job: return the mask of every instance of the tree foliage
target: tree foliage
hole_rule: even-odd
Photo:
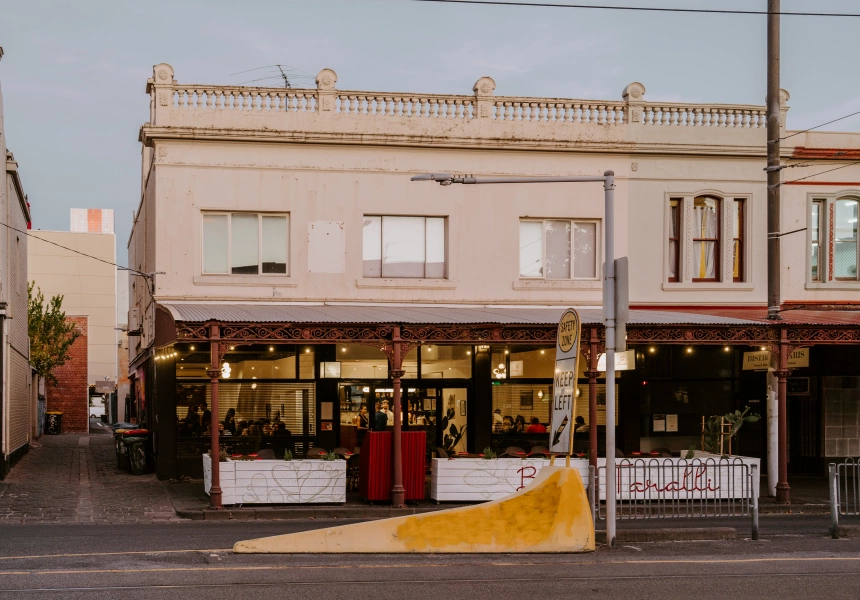
[[[54,369],[65,364],[69,357],[72,345],[80,335],[75,323],[66,320],[66,315],[62,309],[63,295],[55,295],[46,303],[44,296],[34,281],[28,284],[28,331],[30,339],[30,361],[39,376],[53,383],[57,381],[53,373]]]

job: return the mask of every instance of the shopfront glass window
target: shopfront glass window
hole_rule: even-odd
[[[315,379],[315,351],[313,347],[308,346],[301,349],[299,353],[299,377],[302,379]]]
[[[388,357],[380,348],[355,344],[339,344],[337,348],[337,359],[341,364],[341,378],[346,379],[388,379]]]
[[[404,378],[411,379],[418,377],[418,349],[413,347],[402,359],[402,369],[405,371]]]
[[[219,386],[219,410],[217,416],[211,413],[210,384],[205,382],[183,382],[176,385],[177,446],[179,457],[198,455],[208,451],[211,427],[216,422],[220,432],[219,444],[229,454],[251,454],[263,449],[272,449],[278,458],[288,449],[300,456],[314,444],[316,422],[314,384],[264,381],[245,379],[241,381],[220,381]]]
[[[439,378],[443,379],[458,378],[471,378],[471,346],[450,346],[428,345],[421,347],[421,378]]]
[[[533,347],[525,348],[515,346],[511,348],[509,356],[510,360],[509,374],[510,378],[553,378],[555,371],[555,353],[553,348],[546,348],[534,349]]]

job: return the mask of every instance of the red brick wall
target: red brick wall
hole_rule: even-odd
[[[77,325],[80,335],[71,347],[70,356],[64,365],[55,369],[53,373],[57,380],[57,384],[48,384],[46,394],[46,407],[48,411],[63,411],[62,423],[63,433],[87,433],[89,429],[88,382],[88,337],[87,333],[88,321],[86,316],[76,316],[66,318]]]

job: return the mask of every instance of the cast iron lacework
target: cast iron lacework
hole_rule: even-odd
[[[753,344],[759,344],[772,340],[778,340],[778,331],[763,326],[738,328],[733,327],[721,328],[629,328],[627,334],[627,340],[629,344],[638,343],[690,343],[694,342],[715,344],[729,342],[749,342]]]
[[[471,327],[455,326],[451,327],[437,326],[403,326],[401,330],[401,339],[406,340],[414,340],[424,342],[463,342],[482,343],[505,342],[537,342],[554,343],[556,338],[556,328],[520,327],[489,327],[485,326]]]

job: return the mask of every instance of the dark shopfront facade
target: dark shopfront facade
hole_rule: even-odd
[[[548,423],[554,364],[555,325],[563,309],[502,309],[261,305],[257,307],[174,303],[158,307],[155,348],[145,360],[138,360],[135,396],[140,420],[155,430],[154,447],[159,478],[201,477],[201,454],[210,448],[204,415],[211,406],[207,369],[211,358],[213,326],[217,328],[219,356],[219,412],[209,418],[224,427],[231,408],[230,432],[219,438],[227,451],[246,452],[268,446],[281,455],[287,447],[300,456],[313,445],[326,448],[359,446],[365,430],[377,428],[376,410],[393,407],[393,382],[389,375],[390,358],[397,344],[403,357],[402,406],[404,429],[428,431],[428,452],[437,446],[475,453],[489,446],[499,453],[509,446],[546,446],[546,434],[519,432],[513,421]],[[636,351],[636,370],[619,373],[616,432],[619,448],[626,453],[666,446],[676,452],[699,444],[702,417],[750,407],[753,412],[766,415],[766,373],[742,370],[743,354],[766,347],[775,354],[811,344],[823,336],[821,329],[774,327],[753,319],[636,310],[628,330],[628,346]],[[604,381],[595,366],[603,347],[599,310],[583,309],[582,370],[577,411],[589,425],[595,420],[594,434],[579,435],[574,447],[585,453],[595,442],[603,455],[605,430]],[[764,421],[746,427],[734,452],[764,458],[767,447]],[[854,344],[839,351],[857,353],[860,328],[836,327],[820,341]],[[251,436],[232,433],[257,423]],[[818,412],[813,418],[823,432],[824,413]],[[821,463],[824,437],[813,451]],[[280,422],[289,433],[286,438],[276,432]],[[813,365],[825,349],[812,350]],[[787,384],[796,374],[780,370]],[[659,422],[670,414],[669,431]]]

